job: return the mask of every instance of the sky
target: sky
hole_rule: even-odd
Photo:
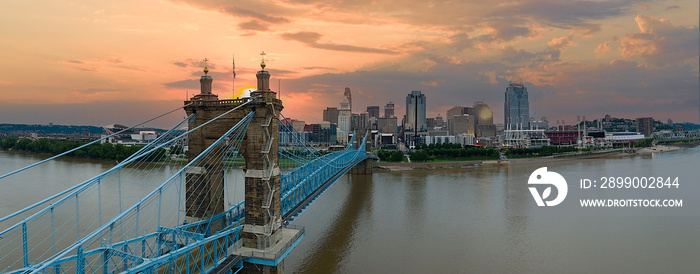
[[[266,69],[272,74],[271,89],[281,92],[285,116],[313,123],[322,120],[322,110],[329,106],[338,106],[346,86],[352,90],[353,113],[365,112],[366,106],[395,102],[397,117],[405,113],[405,96],[413,90],[421,90],[427,98],[428,117],[443,116],[452,106],[470,106],[476,101],[485,101],[493,110],[495,123],[502,123],[504,92],[510,79],[522,78],[530,94],[530,116],[573,123],[579,114],[591,119],[607,115],[629,118],[652,116],[658,120],[698,122],[700,101],[699,68],[700,55],[699,6],[698,0],[633,1],[621,0],[564,1],[554,0],[427,1],[423,0],[352,1],[304,0],[179,0],[61,1],[5,0],[0,15],[0,123],[103,125],[118,123],[132,125],[180,107],[183,100],[199,92],[199,78],[203,73],[203,59],[207,57],[214,90],[221,100],[233,98],[232,58],[236,67],[235,89],[254,87],[262,50],[266,53]],[[184,117],[184,110],[156,123],[163,128]]]

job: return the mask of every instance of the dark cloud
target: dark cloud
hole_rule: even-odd
[[[177,61],[173,63],[175,65],[183,68],[190,67],[201,68],[197,70],[199,71],[203,70],[205,63],[203,60],[206,58],[202,57],[204,58],[195,59],[193,58]],[[215,64],[214,60],[209,60],[207,63],[207,67],[211,70],[216,69],[217,67],[216,62]]]
[[[502,60],[509,63],[520,63],[533,60],[537,55],[526,51],[522,49],[516,49],[511,46],[507,46],[501,50],[502,56]]]
[[[673,5],[666,7],[665,10],[679,9],[681,8],[677,5]]]
[[[523,72],[523,77],[530,92],[532,115],[545,116],[551,120],[562,119],[574,113],[584,113],[590,116],[609,114],[643,113],[657,117],[671,117],[669,111],[673,111],[673,115],[683,115],[697,112],[697,91],[700,87],[697,68],[690,64],[674,64],[661,68],[647,67],[635,62],[619,60],[598,65],[570,63],[559,60],[559,54],[574,42],[570,35],[551,40],[544,51],[531,52],[506,46],[502,51],[503,57],[492,62],[482,62],[450,63],[447,56],[422,52],[412,54],[378,68],[344,73],[328,73],[285,81],[286,94],[293,98],[295,94],[307,94],[314,99],[311,106],[305,106],[304,113],[288,113],[287,117],[299,115],[308,122],[320,120],[321,112],[325,107],[338,105],[345,86],[349,86],[357,96],[353,96],[353,104],[358,110],[370,105],[382,105],[390,101],[401,102],[411,90],[422,90],[427,97],[428,115],[433,116],[439,113],[444,117],[446,109],[454,105],[471,105],[475,101],[484,101],[493,109],[495,123],[502,122],[503,91],[507,85],[508,79]],[[429,69],[417,71],[406,71],[401,64],[421,62],[432,64]],[[397,104],[397,117],[404,114],[404,106]],[[620,103],[630,100],[636,102],[625,106]],[[307,114],[308,109],[318,109],[317,113]],[[425,83],[437,83],[437,86],[426,86]]]
[[[183,80],[174,82],[164,83],[162,84],[165,86],[171,88],[175,88],[186,89],[188,88],[192,90],[199,89],[200,84],[198,80],[195,80],[189,79],[187,80]]]
[[[315,48],[322,49],[338,51],[354,52],[369,53],[392,54],[396,54],[398,53],[390,50],[363,47],[359,47],[350,45],[346,45],[327,43],[320,43],[317,41],[321,39],[321,34],[314,32],[301,31],[303,32],[287,33],[281,34],[281,37],[286,40],[290,40],[302,42],[308,46]]]
[[[488,25],[495,30],[495,33],[492,35],[493,39],[501,41],[509,41],[514,39],[518,37],[525,37],[532,34],[530,28],[510,23],[503,21],[499,21]]]
[[[70,63],[79,64],[84,64],[84,62],[80,60],[67,60],[66,62]]]
[[[569,1],[547,0],[533,0],[535,1],[521,0],[517,4],[501,9],[495,9],[491,15],[499,17],[506,17],[511,16],[528,18],[535,21],[545,22],[550,25],[563,28],[586,25],[586,21],[592,19],[597,20],[609,18],[625,14],[633,11],[638,1],[625,0],[619,1]]]
[[[231,15],[255,19],[270,23],[276,24],[287,23],[290,21],[283,17],[273,16],[265,14],[252,10],[246,9],[239,7],[225,7],[224,10],[227,14],[231,14]]]
[[[245,30],[262,31],[266,31],[270,28],[265,24],[261,24],[259,21],[253,20],[247,22],[243,22],[238,25],[240,29]]]

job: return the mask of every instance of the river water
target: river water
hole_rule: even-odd
[[[345,175],[333,185],[292,223],[306,227],[306,236],[284,261],[286,273],[470,273],[474,272],[507,273],[535,272],[540,273],[639,272],[700,272],[700,195],[698,174],[700,147],[653,155],[608,159],[569,160],[545,163],[536,162],[500,167],[406,171],[394,172],[380,171],[370,175]],[[679,209],[620,209],[616,211],[568,209],[549,211],[537,206],[526,186],[529,174],[543,165],[558,172],[569,182],[569,195],[563,205],[573,206],[583,190],[578,189],[578,179],[602,176],[679,176],[684,208]],[[27,172],[0,181],[0,216],[5,215],[102,172],[115,164],[111,162],[67,158],[51,162]],[[0,151],[0,175],[40,160],[42,156]],[[658,192],[639,192],[647,196],[661,193],[673,196],[679,193],[665,190]],[[590,196],[609,198],[609,193],[595,189]],[[237,187],[232,196],[242,197],[241,188]]]

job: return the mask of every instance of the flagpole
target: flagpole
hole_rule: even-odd
[[[232,81],[232,97],[236,96],[235,95],[235,80],[236,76],[235,67],[235,56],[236,55],[232,54],[232,71],[233,76]],[[236,98],[231,98],[234,99]]]

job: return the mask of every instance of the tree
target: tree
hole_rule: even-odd
[[[0,147],[3,149],[8,149],[14,147],[18,140],[14,137],[4,139],[1,143],[0,141]]]
[[[424,162],[430,160],[430,158],[426,152],[422,151],[417,151],[412,154],[411,155],[411,160],[414,162]]]

